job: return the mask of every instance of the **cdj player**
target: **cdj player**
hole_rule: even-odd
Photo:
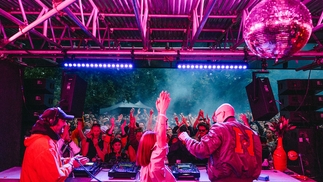
[[[120,162],[116,164],[112,166],[113,167],[109,170],[108,175],[110,179],[117,178],[128,178],[135,179],[139,171],[140,167],[134,164],[136,163],[130,162]]]
[[[90,176],[86,171],[86,170],[90,173],[94,175],[96,175],[100,170],[100,163],[97,163],[89,162],[84,165],[84,168],[81,166],[73,169],[73,173],[75,177],[86,177]]]
[[[173,174],[176,179],[188,178],[192,178],[196,180],[199,180],[200,176],[200,173],[198,169],[194,164],[190,163],[180,163],[173,165],[171,168]]]

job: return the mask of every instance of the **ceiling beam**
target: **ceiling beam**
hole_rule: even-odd
[[[60,55],[58,54],[77,55],[120,55],[120,56],[124,55],[129,56],[127,55],[143,56],[147,55],[158,56],[178,56],[178,52],[182,56],[233,56],[231,57],[238,56],[245,56],[244,50],[237,50],[233,51],[227,50],[197,50],[193,51],[179,50],[163,50],[153,51],[135,50],[131,49],[127,50],[97,50],[81,49],[76,50],[67,50],[63,51],[59,50],[0,50],[0,54],[9,54],[15,56],[32,54],[30,55]],[[302,56],[303,57],[310,57],[310,58],[314,57],[323,56],[323,52],[309,51],[299,51],[289,58],[290,60],[294,57],[299,57],[300,60]],[[247,52],[251,56],[257,56],[251,52]]]
[[[65,8],[64,10],[75,23],[82,29],[85,34],[93,40],[96,44],[100,46],[101,49],[104,49],[104,47],[102,43],[91,33],[88,29],[74,14],[69,8]],[[94,19],[93,21],[95,21]]]
[[[24,22],[23,22],[0,8],[0,15],[1,15],[7,19],[11,21],[20,27],[21,27],[25,26]],[[30,32],[35,35],[43,39],[49,43],[56,46],[56,47],[61,48],[61,45],[60,45],[55,42],[51,40],[47,37],[42,34],[36,30],[35,29],[31,29]],[[8,44],[7,42],[6,46]]]
[[[204,27],[204,26],[208,19],[210,14],[214,7],[217,0],[212,0],[211,2],[210,0],[207,6],[204,14],[200,23],[199,24],[198,28],[197,28],[196,32],[192,32],[192,36],[193,36],[191,41],[190,42],[190,48],[194,46],[195,43],[198,38],[198,37],[202,31],[202,30]],[[193,22],[194,25],[196,21],[194,19]],[[196,8],[193,11],[198,9]],[[203,6],[203,4],[200,5]]]
[[[146,5],[145,6],[144,18],[142,20],[142,13],[139,13],[140,9],[143,10],[144,6],[142,2],[142,5],[139,9],[139,6],[137,2],[137,0],[132,0],[133,8],[134,8],[134,12],[138,28],[140,32],[141,37],[144,49],[147,49],[147,37],[146,39],[147,33],[147,24],[148,10]],[[141,1],[146,1],[148,0],[143,0]],[[145,2],[145,4],[147,3]]]
[[[20,30],[20,31],[15,34],[8,39],[8,40],[4,42],[4,45],[6,45],[12,42],[22,35],[28,32],[36,26],[45,21],[51,17],[56,14],[60,11],[67,7],[76,1],[77,0],[68,0],[64,1],[55,8],[52,9],[48,12],[42,16],[40,17],[30,24],[21,29]]]

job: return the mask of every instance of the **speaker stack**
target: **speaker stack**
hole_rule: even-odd
[[[319,111],[323,106],[323,95],[317,95],[323,91],[323,80],[319,79],[309,79],[311,80],[303,79],[288,79],[284,80],[278,80],[278,90],[280,105],[280,115],[284,116],[290,119],[290,122],[295,125],[308,127],[307,126],[319,125],[323,124],[323,112]]]
[[[32,127],[39,118],[39,115],[41,115],[45,109],[50,108],[48,107],[53,107],[54,89],[54,81],[49,79],[45,79],[41,78],[43,79],[24,79],[23,82],[24,99],[25,103],[23,108],[22,131],[22,136],[26,136],[30,135],[30,131]]]
[[[38,115],[40,114],[46,109],[54,106],[53,101],[54,103],[54,81],[49,79],[24,79],[24,91],[27,109],[27,118],[34,121],[38,119]]]
[[[288,168],[298,173],[313,177],[320,175],[323,172],[321,167],[322,157],[322,146],[319,139],[323,137],[321,127],[323,123],[323,112],[319,110],[323,108],[323,95],[319,95],[323,90],[323,79],[287,79],[278,81],[278,91],[280,106],[280,115],[289,119],[289,122],[297,127],[296,129],[286,132],[283,139],[284,147],[287,152],[291,150],[296,151],[299,155],[298,159],[294,161],[288,160]]]

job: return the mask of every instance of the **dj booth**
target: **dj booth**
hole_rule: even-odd
[[[268,174],[269,180],[271,182],[281,182],[285,181],[292,182],[312,182],[315,181],[309,178],[306,180],[299,179],[295,178],[296,177],[292,175],[288,175],[282,172],[275,170],[262,170],[261,175],[263,176],[267,176]],[[109,171],[112,169],[103,169],[105,168],[101,169],[95,174],[95,178],[103,182],[139,182],[139,171],[137,174],[134,179],[129,178],[124,178],[120,177],[116,178],[110,178],[109,175]],[[20,179],[20,175],[21,167],[14,167],[1,172],[0,173],[0,182],[18,182]],[[207,182],[211,181],[208,178],[205,167],[198,167],[199,173],[200,171],[200,176],[198,180],[193,179],[189,178],[190,179],[183,178],[177,180],[181,182],[185,182],[200,181]],[[98,181],[94,179],[86,176],[80,176],[78,177],[74,175],[68,178],[67,178],[66,182],[83,182]],[[261,180],[254,180],[254,182],[259,182],[263,180]]]

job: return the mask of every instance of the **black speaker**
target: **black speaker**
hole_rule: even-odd
[[[302,95],[306,93],[310,94],[312,95],[320,92],[323,91],[323,80],[321,79],[309,79],[311,80],[305,79],[286,79],[284,80],[279,80],[277,81],[278,85],[278,94],[281,95]]]
[[[269,120],[275,116],[278,112],[277,106],[272,91],[270,83],[268,78],[265,78],[259,77],[255,79],[250,83],[250,84],[246,86],[246,90],[250,106],[254,120],[264,121]]]
[[[35,93],[35,94],[25,93],[26,103],[29,108],[36,109],[43,109],[51,107],[53,107],[53,104],[54,98],[53,94],[41,94]]]
[[[82,117],[83,112],[84,108],[85,98],[86,94],[87,82],[82,79],[82,78],[75,74],[64,74],[63,77],[62,82],[61,97],[60,108],[68,114],[74,115],[74,117]]]
[[[315,176],[320,173],[320,169],[319,163],[318,154],[322,152],[318,147],[322,144],[317,145],[320,139],[319,137],[320,131],[315,128],[296,128],[296,129],[286,132],[283,138],[283,142],[284,148],[287,153],[292,150],[293,150],[299,154],[298,159],[293,161],[288,159],[287,164],[288,164],[288,168],[300,174],[303,174],[303,168],[306,176]]]
[[[321,111],[282,111],[281,110],[280,115],[285,117],[285,118],[289,119],[289,122],[295,125],[301,125],[299,124],[306,125],[315,124],[322,125],[323,123],[323,112]]]
[[[24,90],[29,93],[37,93],[48,94],[52,94],[54,93],[55,85],[53,80],[47,79],[41,78],[43,79],[24,79]]]
[[[319,95],[279,95],[280,107],[280,111],[287,111],[296,110],[297,108],[301,110],[307,110],[305,111],[312,110],[317,110],[323,107],[323,96]]]

